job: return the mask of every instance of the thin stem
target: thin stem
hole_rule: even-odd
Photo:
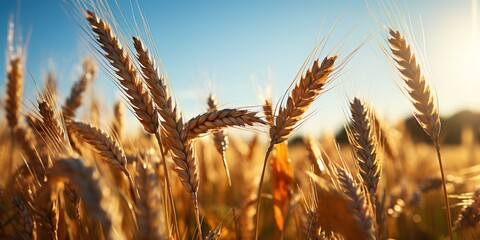
[[[202,240],[203,238],[203,234],[202,234],[200,218],[199,210],[198,197],[197,193],[194,193],[193,196],[194,206],[196,218],[196,222],[199,234],[199,239]]]
[[[228,180],[229,187],[233,186],[232,185],[230,173],[228,167],[228,165],[226,157],[226,153],[227,152],[223,151],[222,150],[221,155],[224,167],[226,170],[227,182]]]
[[[446,185],[446,181],[443,166],[441,157],[440,146],[437,141],[434,141],[434,143],[436,151],[440,169],[442,180],[442,184],[444,195],[444,199],[446,207],[446,212],[448,224],[448,236],[450,240],[452,240],[453,239],[452,226],[450,207]]]
[[[260,203],[262,186],[266,170],[266,167],[269,156],[275,144],[274,143],[270,143],[270,146],[269,146],[265,156],[262,172],[259,184],[258,192],[257,194],[256,207],[257,211],[256,212],[256,218],[254,226],[255,226],[254,231],[255,239],[258,239],[258,230],[260,211]]]
[[[169,202],[171,207],[173,220],[173,226],[175,230],[176,238],[176,239],[180,239],[180,237],[177,220],[175,203],[173,197],[171,190],[171,186],[169,178],[168,168],[164,154],[164,150],[161,141],[160,133],[160,129],[159,129],[155,132],[155,136],[157,140],[159,146],[161,158],[162,161],[165,174],[166,187],[168,195]],[[167,224],[169,224],[168,222],[167,220]]]

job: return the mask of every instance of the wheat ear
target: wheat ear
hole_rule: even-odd
[[[96,72],[96,67],[94,61],[91,59],[86,59],[83,64],[83,72],[81,76],[77,82],[73,86],[70,92],[70,96],[66,99],[62,109],[63,115],[65,120],[69,120],[75,118],[75,112],[80,106],[82,104],[83,96],[88,84],[95,78]]]
[[[336,55],[332,57],[327,57],[319,64],[318,60],[314,61],[312,68],[308,70],[293,89],[287,100],[286,106],[280,108],[279,112],[275,117],[275,123],[270,129],[270,134],[271,142],[274,144],[280,143],[288,139],[295,127],[297,123],[301,120],[303,115],[308,108],[324,89],[325,85],[328,83],[328,79],[334,68],[334,64],[337,58]]]
[[[15,129],[18,124],[18,120],[20,117],[20,110],[22,98],[23,91],[24,75],[23,69],[24,59],[23,48],[15,46],[16,44],[14,43],[15,33],[14,29],[15,25],[13,19],[14,18],[10,18],[7,39],[8,44],[7,63],[7,67],[6,72],[7,76],[6,83],[6,93],[5,106],[6,116],[8,124],[11,129]]]
[[[303,115],[316,98],[320,95],[329,81],[329,77],[334,70],[334,64],[337,58],[336,55],[332,57],[325,57],[323,61],[319,64],[318,59],[314,61],[312,67],[301,77],[299,82],[296,84],[287,100],[286,106],[280,108],[279,112],[274,118],[274,122],[270,126],[270,144],[267,150],[260,179],[257,197],[257,211],[256,222],[254,232],[255,237],[258,238],[258,228],[261,191],[267,163],[270,152],[273,150],[274,145],[286,141],[293,131],[295,127],[301,120]]]
[[[90,124],[75,121],[67,122],[69,130],[82,139],[92,147],[101,157],[104,160],[110,165],[119,170],[123,172],[128,179],[132,190],[132,198],[135,199],[136,197],[132,177],[126,166],[127,164],[127,159],[125,153],[123,149],[117,141],[106,132]]]
[[[182,183],[186,189],[191,195],[193,200],[198,228],[201,235],[201,227],[198,206],[198,187],[199,179],[197,169],[197,165],[193,151],[193,147],[191,142],[188,138],[188,130],[184,125],[182,118],[177,111],[176,105],[171,95],[164,79],[160,74],[156,65],[147,48],[139,38],[133,37],[133,41],[137,54],[137,60],[141,68],[144,80],[149,89],[159,113],[161,117],[161,123],[163,134],[167,138],[161,138],[160,131],[155,134],[161,152],[163,153],[163,146],[172,151],[173,159],[176,166],[175,169]],[[173,212],[174,222],[176,225],[176,215],[173,209],[175,205],[171,191],[171,186],[169,180],[167,165],[162,153],[163,165],[166,176],[167,186],[169,193],[170,202]],[[178,226],[175,226],[176,232],[179,238],[178,230]]]
[[[223,110],[210,111],[199,115],[189,120],[186,124],[188,127],[189,137],[193,139],[199,136],[199,135],[220,130],[227,127],[253,126],[255,124],[265,124],[265,122],[260,118],[256,116],[257,112],[251,112],[246,110],[230,109],[221,109]]]
[[[355,97],[350,104],[351,118],[352,123],[350,131],[349,138],[354,149],[355,155],[359,168],[359,173],[364,185],[368,191],[372,205],[375,205],[375,196],[379,181],[380,181],[381,171],[380,161],[377,157],[377,142],[370,109],[363,101],[356,97]]]
[[[344,196],[350,206],[358,227],[360,228],[367,237],[366,239],[376,239],[375,220],[372,209],[368,203],[367,196],[363,190],[361,186],[359,186],[350,173],[345,170],[341,168],[337,168],[337,174],[340,185],[344,192]]]
[[[414,116],[419,124],[430,138],[435,146],[437,157],[442,178],[442,182],[444,194],[444,199],[446,207],[446,213],[448,224],[448,230],[449,238],[453,239],[452,230],[452,220],[444,171],[441,156],[439,140],[441,125],[436,99],[432,93],[431,88],[425,77],[422,73],[420,66],[417,62],[417,59],[410,46],[403,35],[398,31],[391,30],[390,28],[388,40],[393,59],[397,64],[396,66],[401,74],[405,84],[405,89],[409,96],[414,108]]]
[[[89,23],[91,28],[95,35],[95,39],[104,52],[104,55],[108,60],[114,69],[118,83],[129,102],[137,118],[143,126],[146,132],[153,134],[155,134],[158,128],[158,119],[157,112],[153,104],[150,96],[144,86],[128,52],[124,50],[119,40],[108,23],[98,17],[94,12],[87,10],[86,13],[86,18]]]
[[[231,178],[227,160],[226,157],[226,151],[228,144],[228,138],[224,130],[220,130],[213,133],[213,139],[217,152],[221,155],[224,168],[226,173],[227,179],[229,186],[231,186]],[[207,104],[209,113],[210,112],[219,110],[218,109],[218,104],[216,99],[213,94],[210,94],[207,99]]]
[[[8,124],[11,129],[15,129],[18,124],[18,119],[20,119],[20,111],[21,103],[23,88],[23,64],[22,57],[18,56],[14,57],[12,56],[8,63],[7,70],[6,96],[5,104],[6,116]]]
[[[41,133],[45,138],[46,144],[51,143],[59,153],[69,153],[71,150],[70,142],[69,142],[67,133],[65,125],[61,114],[56,107],[56,103],[54,97],[50,95],[37,100],[38,102],[39,113],[40,113],[42,120]],[[47,142],[46,140],[51,140]]]

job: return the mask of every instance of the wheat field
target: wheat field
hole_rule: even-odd
[[[335,50],[320,51],[321,45],[316,46],[299,71],[291,86],[283,86],[286,92],[281,99],[265,98],[256,106],[242,106],[225,108],[214,92],[204,96],[205,111],[189,119],[184,116],[167,76],[162,73],[155,46],[151,46],[152,39],[137,35],[124,35],[108,8],[108,4],[73,1],[72,5],[92,51],[91,57],[79,60],[82,70],[69,92],[59,94],[54,77],[48,78],[39,85],[35,101],[28,102],[23,93],[25,84],[29,84],[26,68],[27,48],[16,40],[15,21],[9,21],[7,38],[5,96],[2,102],[4,113],[0,121],[0,201],[0,239],[370,239],[480,239],[480,191],[477,186],[480,169],[476,159],[480,152],[473,129],[463,130],[461,145],[443,145],[441,114],[437,96],[406,30],[392,25],[382,29],[378,43],[399,80],[400,90],[410,102],[417,135],[422,134],[427,140],[418,142],[401,120],[396,126],[385,121],[368,100],[358,96],[348,96],[344,142],[332,134],[298,136],[294,134],[308,118],[313,103],[332,87],[332,83],[343,73],[356,50],[346,54]],[[88,102],[95,97],[90,90],[100,71],[104,71],[115,83],[122,96],[111,108],[114,114],[107,126],[98,120],[103,110]],[[136,123],[126,122],[128,113],[135,115]],[[130,131],[133,123],[142,126],[137,132]]]

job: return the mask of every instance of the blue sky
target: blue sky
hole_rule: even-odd
[[[322,37],[330,37],[321,58],[343,40],[345,44],[340,50],[342,58],[369,37],[374,37],[362,46],[324,95],[313,106],[315,112],[299,131],[315,134],[328,129],[336,129],[345,123],[348,100],[355,95],[367,99],[388,120],[393,121],[410,114],[410,105],[397,86],[399,80],[375,39],[382,39],[373,22],[365,2],[360,0],[319,1],[141,1],[140,6],[150,26],[158,53],[164,63],[179,104],[189,118],[204,110],[205,99],[210,91],[214,91],[222,107],[257,106],[261,103],[256,95],[259,87],[272,86],[273,97],[279,99],[292,81],[307,55]],[[471,10],[476,0],[430,0],[420,1],[409,0],[400,2],[402,7],[409,12],[417,46],[428,64],[429,80],[436,87],[442,114],[447,115],[465,108],[477,110],[480,98],[476,92],[479,88],[480,52],[476,11]],[[89,54],[84,42],[84,34],[78,21],[72,17],[71,9],[60,0],[22,0],[19,5],[17,0],[0,0],[0,44],[5,50],[8,18],[13,14],[22,27],[22,36],[29,36],[25,103],[35,98],[35,81],[40,82],[49,69],[54,69],[58,77],[61,97],[65,97],[79,72],[79,66],[83,57]],[[95,83],[95,93],[99,97],[107,115],[118,92],[111,80],[102,73]],[[124,9],[131,9],[127,1],[121,1]],[[5,77],[5,69],[0,67],[0,75]],[[337,21],[331,35],[326,34]],[[0,65],[5,66],[5,58],[0,58]],[[4,86],[4,78],[0,78],[0,86]],[[373,3],[374,8],[381,10],[377,3]]]

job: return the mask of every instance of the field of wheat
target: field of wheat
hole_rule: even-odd
[[[344,71],[356,50],[349,53],[325,50],[323,43],[315,47],[302,66],[291,86],[285,86],[285,95],[279,99],[265,98],[256,106],[223,108],[213,92],[204,97],[205,111],[190,119],[185,118],[167,76],[163,75],[152,41],[141,36],[123,34],[105,2],[98,5],[76,0],[72,5],[93,51],[92,56],[81,61],[83,71],[64,98],[60,98],[53,75],[39,84],[35,102],[27,102],[23,93],[25,84],[29,84],[25,66],[28,50],[18,38],[14,21],[8,23],[5,97],[2,101],[4,112],[0,121],[0,239],[370,239],[480,239],[480,191],[478,187],[480,168],[475,159],[480,153],[473,129],[463,131],[461,145],[444,145],[441,133],[442,125],[436,94],[424,72],[424,68],[404,29],[388,25],[379,36],[379,46],[394,69],[400,82],[400,90],[410,102],[418,134],[426,136],[427,141],[416,141],[402,123],[394,126],[384,121],[367,99],[348,95],[348,118],[345,124],[346,142],[339,141],[334,135],[291,137],[308,117],[309,109]],[[80,116],[79,109],[93,98],[89,91],[99,71],[105,71],[115,82],[123,97],[111,107],[114,114],[108,127],[99,123],[100,110],[93,104],[82,108],[87,113]],[[132,112],[138,122],[127,122],[125,115]],[[139,124],[143,128],[137,132],[131,132],[131,124]]]

